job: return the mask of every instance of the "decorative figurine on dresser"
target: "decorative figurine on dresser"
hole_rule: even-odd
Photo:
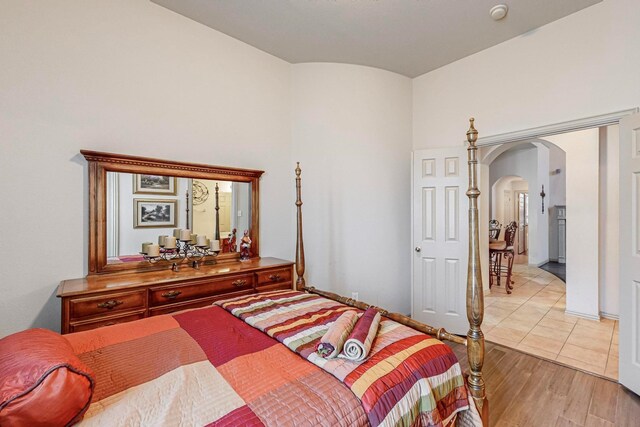
[[[83,278],[64,280],[59,285],[57,295],[62,300],[61,329],[63,333],[76,332],[207,305],[219,299],[281,289],[292,289],[293,262],[274,258],[261,258],[259,254],[259,182],[263,171],[178,162],[81,150],[88,162],[89,192],[88,275]],[[210,197],[193,210],[193,197],[180,211],[176,195],[192,189],[196,181],[213,194],[218,186],[230,202],[219,206]],[[133,197],[145,204],[162,205],[163,215],[150,216],[134,206]],[[233,230],[226,246],[216,238],[215,230]],[[247,230],[241,240],[242,248],[236,246],[235,229]],[[251,214],[234,216],[236,203]],[[122,221],[133,206],[134,221]],[[184,229],[174,229],[178,223],[190,225]],[[131,190],[132,180],[141,184]],[[216,225],[212,236],[211,224]],[[178,268],[181,263],[188,268]]]
[[[235,252],[237,251],[236,244],[236,237],[237,229],[235,228],[234,227],[228,239],[228,243],[227,252]]]
[[[249,259],[251,255],[251,250],[250,252],[252,242],[251,238],[249,236],[249,231],[245,230],[244,234],[241,240],[240,249],[240,261],[244,261]]]

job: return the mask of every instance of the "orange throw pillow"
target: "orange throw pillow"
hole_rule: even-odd
[[[68,341],[59,334],[45,329],[31,329],[0,339],[0,426],[66,426],[79,422],[90,405],[94,387],[93,375],[89,368],[78,359]]]

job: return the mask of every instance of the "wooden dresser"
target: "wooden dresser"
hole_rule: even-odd
[[[210,305],[216,300],[264,291],[293,288],[293,263],[275,258],[257,258],[246,261],[240,261],[204,266],[199,269],[183,268],[178,272],[168,270],[121,274],[93,275],[79,279],[64,280],[59,285],[57,294],[62,300],[62,310],[61,329],[63,333],[77,332],[182,310]]]

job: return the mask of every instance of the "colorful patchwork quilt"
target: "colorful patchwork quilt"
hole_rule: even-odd
[[[319,368],[305,361],[275,340],[235,318],[219,307],[214,306],[173,315],[165,315],[94,330],[65,335],[77,354],[96,373],[94,397],[81,425],[86,426],[308,426],[367,426],[367,418],[357,398],[337,380]]]
[[[344,359],[324,359],[314,351],[321,338],[342,313],[353,308],[319,296],[295,291],[275,291],[255,295],[239,297],[217,303],[227,311],[282,343],[290,349],[334,376],[347,386],[361,402],[372,426],[383,425],[428,426],[449,424],[457,413],[469,408],[468,399],[461,368],[453,351],[439,340],[388,319],[382,321],[368,357],[364,362],[356,362]]]
[[[313,347],[339,313],[350,308],[322,298],[290,291],[281,291],[258,296],[251,302],[241,299],[224,304],[226,309],[214,306],[66,335],[75,352],[95,372],[95,390],[92,402],[81,424],[91,426],[290,426],[449,425],[456,412],[467,408],[467,398],[459,366],[451,350],[437,340],[388,320],[383,320],[369,358],[360,364],[342,359],[327,360],[314,356]],[[253,323],[258,329],[226,312],[230,310]],[[249,313],[261,305],[260,313]]]

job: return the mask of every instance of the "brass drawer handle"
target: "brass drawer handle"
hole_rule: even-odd
[[[111,322],[106,323],[102,326],[111,326],[119,323],[114,321],[113,321]]]
[[[268,276],[268,278],[272,281],[279,281],[281,278],[282,277],[278,274],[273,274]]]
[[[123,304],[123,301],[117,300],[108,300],[108,301],[96,304],[98,308],[112,309],[117,306]]]
[[[232,285],[237,287],[244,286],[247,284],[247,280],[241,279],[239,279],[232,282]]]
[[[162,297],[169,299],[174,299],[182,293],[181,291],[172,291],[168,292],[161,294]]]

